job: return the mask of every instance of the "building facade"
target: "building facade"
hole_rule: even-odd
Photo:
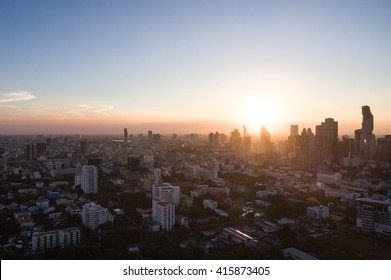
[[[100,225],[114,221],[113,220],[113,216],[109,211],[109,210],[93,202],[91,202],[84,205],[82,211],[82,221],[83,225],[92,231],[94,231],[98,230]]]
[[[54,230],[41,232],[34,232],[32,235],[32,250],[34,254],[50,250],[57,249],[61,249],[73,246],[78,246],[80,243],[80,229],[76,227],[59,229]]]
[[[89,165],[85,165],[82,167],[81,176],[81,189],[83,190],[84,194],[94,194],[98,193],[98,168],[95,166]]]
[[[160,226],[163,231],[171,231],[173,228],[175,224],[175,205],[163,200],[159,201],[154,200],[152,203],[152,218],[155,222],[159,223]]]

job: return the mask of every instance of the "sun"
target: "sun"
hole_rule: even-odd
[[[282,120],[283,111],[282,108],[282,104],[271,95],[261,94],[253,94],[246,97],[240,113],[243,124],[251,131],[254,133],[259,131],[259,130],[263,125],[270,129]]]

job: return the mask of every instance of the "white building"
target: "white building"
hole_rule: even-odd
[[[159,178],[154,176],[150,174],[149,174],[145,176],[143,182],[143,189],[148,192],[152,192],[152,186],[160,184],[159,183]]]
[[[175,205],[163,200],[162,201],[158,201],[154,200],[152,206],[152,219],[159,224],[162,230],[167,231],[171,231],[173,228],[175,224]]]
[[[152,199],[155,200],[164,200],[175,205],[175,206],[179,206],[180,204],[180,188],[177,186],[173,186],[169,183],[164,183],[158,186],[156,185],[155,184],[152,188]]]
[[[216,209],[217,207],[217,202],[209,199],[204,199],[203,202],[203,207],[205,208]]]
[[[208,185],[197,185],[195,189],[196,190],[191,191],[190,194],[191,198],[195,198],[203,196],[205,196],[207,192]]]
[[[40,232],[34,232],[32,235],[32,249],[33,253],[44,252],[48,250],[55,249],[61,249],[66,248],[72,246],[76,246],[80,244],[80,231],[76,226],[71,228],[67,228],[55,230]]]
[[[85,165],[82,167],[81,180],[81,188],[85,194],[87,194],[94,193],[92,194],[98,193],[98,168],[95,166],[89,165]]]
[[[49,207],[49,199],[42,197],[38,199],[37,198],[36,205],[37,207],[41,209],[44,209]]]
[[[391,202],[387,201],[381,201],[368,198],[359,198],[355,200],[359,204],[358,208],[357,223],[357,227],[361,229],[364,232],[375,232],[380,233],[386,235],[391,235]]]
[[[328,219],[329,217],[329,208],[326,206],[309,206],[311,207],[307,207],[307,216],[310,216],[311,218],[318,219]]]
[[[276,195],[278,194],[277,191],[265,190],[260,190],[262,191],[257,191],[256,193],[256,197],[259,198],[261,198],[265,196],[272,195]]]
[[[335,183],[339,182],[342,178],[342,177],[341,173],[337,172],[327,171],[320,171],[318,172],[317,173],[317,179],[320,183],[321,182],[328,184]]]
[[[105,208],[93,202],[91,202],[84,205],[82,211],[82,221],[83,225],[93,231],[98,230],[99,226],[106,223],[111,222],[113,221],[113,217],[111,213]]]

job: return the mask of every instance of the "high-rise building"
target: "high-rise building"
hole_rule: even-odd
[[[353,156],[354,150],[354,139],[350,138],[348,135],[344,135],[343,137],[342,135],[342,139],[340,151],[340,156],[345,157],[349,157]]]
[[[128,133],[127,128],[124,128],[124,141],[125,143],[128,142]]]
[[[35,145],[31,144],[27,144],[25,145],[24,154],[25,160],[32,160],[36,158],[35,147]]]
[[[152,138],[152,142],[157,144],[161,142],[161,135],[159,134],[153,134]]]
[[[376,154],[376,159],[380,161],[391,163],[391,135],[385,135],[385,137],[383,138],[378,138],[378,142]]]
[[[299,135],[298,130],[298,125],[291,125],[290,130],[290,136],[297,136]]]
[[[153,139],[153,133],[150,129],[148,132],[148,142],[152,143]]]
[[[81,189],[83,190],[84,194],[94,194],[98,193],[98,168],[95,166],[89,165],[85,165],[82,167],[81,180]]]
[[[235,129],[235,130],[231,132],[231,147],[234,149],[235,153],[235,160],[241,160],[242,156],[242,138],[240,133],[238,129]]]
[[[316,126],[316,139],[315,137],[316,146],[321,150],[322,150],[325,155],[325,157],[329,157],[332,161],[337,161],[338,155],[338,122],[332,118],[328,118],[320,125]]]
[[[100,225],[107,223],[111,223],[113,220],[113,216],[109,211],[109,210],[93,202],[89,202],[91,203],[87,203],[83,206],[82,213],[82,221],[83,225],[93,231],[94,231],[98,230]]]
[[[390,216],[391,208],[391,203],[388,201],[381,201],[368,198],[359,198],[355,200],[359,203],[357,219],[357,227],[360,228],[364,232],[376,232],[381,233],[387,235],[391,235],[391,214]]]
[[[36,157],[46,157],[47,154],[46,149],[46,142],[42,142],[40,143],[36,143]]]
[[[137,155],[132,155],[128,157],[127,164],[129,172],[129,180],[134,182],[139,180],[141,177],[141,172],[140,174],[141,168],[141,157]]]
[[[260,137],[261,141],[266,142],[270,142],[270,133],[265,126],[262,126],[261,129]]]
[[[152,203],[152,218],[155,222],[159,223],[162,230],[167,231],[171,231],[173,228],[175,224],[175,205],[163,200],[164,201],[158,201],[154,200]]]
[[[165,155],[165,160],[166,164],[172,167],[175,167],[177,163],[177,153],[175,149],[170,149],[172,150],[168,150]]]
[[[164,183],[160,185],[154,185],[152,188],[152,199],[155,200],[164,200],[176,206],[180,206],[180,188],[177,186],[173,186],[169,183]]]
[[[298,125],[291,125],[290,128],[290,135],[288,136],[287,147],[287,152],[293,154],[296,152],[296,142],[298,134]]]
[[[80,145],[80,151],[81,155],[86,155],[88,152],[88,143],[85,141],[81,141],[80,143],[81,147]]]
[[[366,106],[362,106],[362,117],[363,115],[362,124],[362,128],[355,130],[355,151],[357,156],[362,160],[370,160],[374,159],[376,150],[376,139],[373,133],[374,125],[374,118],[371,112],[370,107],[365,105]]]

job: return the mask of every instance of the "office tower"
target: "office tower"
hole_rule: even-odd
[[[270,142],[270,133],[265,126],[262,126],[261,129],[260,137],[261,141],[266,142]]]
[[[346,135],[342,136],[342,139],[340,151],[340,156],[345,157],[349,157],[353,156],[354,150],[354,139],[353,139]]]
[[[177,161],[177,153],[175,149],[174,149],[167,151],[165,156],[165,160],[166,164],[172,167],[176,167]]]
[[[133,155],[129,157],[128,156],[127,165],[129,172],[129,180],[134,182],[139,180],[141,177],[141,172],[140,174],[141,168],[141,157],[136,155]]]
[[[150,129],[148,132],[148,142],[152,143],[153,139],[153,133]]]
[[[46,140],[47,147],[51,147],[51,140],[52,140],[49,136]]]
[[[85,194],[94,194],[98,193],[98,168],[95,166],[89,165],[85,165],[82,167],[81,180],[81,188]]]
[[[47,153],[46,152],[46,142],[41,142],[43,143],[36,143],[36,156],[37,158],[42,156],[45,157],[46,157]]]
[[[290,128],[290,134],[288,137],[287,148],[287,152],[293,154],[296,152],[296,139],[298,135],[298,125],[291,125]]]
[[[167,231],[171,231],[173,228],[175,224],[175,205],[163,200],[164,201],[158,201],[154,200],[152,203],[152,219],[159,224],[162,230]]]
[[[362,122],[362,128],[355,130],[355,151],[357,156],[362,160],[370,160],[374,159],[376,148],[376,139],[373,133],[374,123],[374,118],[371,112],[370,107],[365,105],[366,106],[362,106],[362,113],[363,117]]]
[[[80,146],[81,144],[80,151],[81,155],[86,155],[88,152],[88,143],[85,141],[81,141]]]
[[[155,200],[164,200],[176,206],[179,206],[180,202],[180,188],[177,186],[173,186],[169,183],[164,183],[160,185],[154,185],[152,188],[152,199]]]
[[[109,211],[109,210],[93,202],[91,202],[84,205],[83,204],[82,215],[82,222],[84,226],[93,231],[94,231],[98,230],[100,225],[108,223],[111,223],[113,220],[113,216]]]
[[[31,144],[26,144],[24,150],[24,154],[25,160],[32,160],[36,158],[35,145]]]
[[[124,142],[127,143],[128,141],[128,133],[127,128],[124,128]]]
[[[384,234],[389,235],[391,234],[391,214],[390,216],[391,208],[391,203],[388,201],[383,201],[375,200],[368,198],[359,198],[355,201],[359,203],[358,209],[357,222],[357,227],[362,229],[362,231],[368,233],[372,232],[376,232]]]
[[[245,126],[243,126],[243,141],[247,135],[247,131]]]
[[[297,136],[299,135],[298,130],[298,125],[291,125],[290,130],[290,136]]]
[[[391,135],[385,135],[385,137],[383,138],[378,138],[378,141],[376,153],[376,159],[380,161],[391,163]]]
[[[152,142],[157,144],[161,142],[161,135],[159,134],[153,134],[152,138]]]
[[[315,140],[316,146],[322,150],[325,156],[331,160],[336,161],[338,157],[338,122],[332,118],[328,118],[320,125],[316,126],[316,135]]]
[[[231,143],[231,148],[234,149],[235,153],[235,160],[241,160],[242,154],[242,140],[241,135],[238,129],[235,129],[235,130],[231,132],[231,135],[230,139]]]
[[[214,134],[212,131],[210,134],[209,132],[208,138],[209,146],[211,147],[215,147],[215,143]]]
[[[241,159],[242,161],[247,162],[250,160],[251,154],[251,136],[247,136],[245,137],[244,137],[242,146]]]

